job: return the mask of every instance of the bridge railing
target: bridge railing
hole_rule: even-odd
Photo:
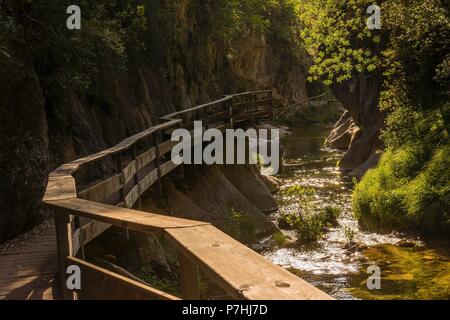
[[[62,289],[66,299],[80,298],[87,299],[178,299],[173,296],[153,288],[126,272],[116,273],[85,261],[84,247],[111,226],[139,232],[162,235],[178,248],[180,255],[180,274],[182,298],[195,299],[200,298],[199,279],[199,269],[220,286],[232,297],[238,299],[327,299],[329,296],[280,267],[274,265],[259,255],[206,222],[183,219],[141,211],[141,195],[157,183],[161,194],[161,179],[178,168],[168,157],[175,143],[168,138],[171,130],[179,127],[190,128],[195,120],[204,120],[207,126],[222,129],[231,128],[237,123],[271,115],[273,111],[272,91],[258,91],[227,96],[217,101],[171,114],[162,118],[163,122],[126,139],[114,147],[63,165],[50,174],[43,204],[55,211],[58,248],[59,270]],[[113,167],[106,176],[102,176],[94,183],[82,183],[75,178],[80,170],[97,166],[104,161],[103,167]],[[82,272],[82,289],[75,294],[66,288],[66,270],[69,265],[78,265]]]

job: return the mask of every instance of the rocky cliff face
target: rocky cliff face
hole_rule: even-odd
[[[0,184],[0,242],[22,231],[33,215],[39,215],[40,203],[48,173],[61,164],[100,150],[117,143],[126,137],[156,123],[159,117],[170,112],[219,98],[224,94],[255,89],[273,89],[278,97],[285,100],[300,99],[307,96],[302,61],[289,54],[288,44],[280,44],[274,35],[250,33],[244,36],[236,47],[241,49],[236,55],[230,56],[223,43],[207,35],[199,37],[193,36],[204,26],[200,23],[201,13],[179,9],[180,21],[185,21],[189,36],[179,43],[179,51],[176,58],[168,53],[158,67],[147,63],[136,63],[126,71],[112,68],[103,68],[86,94],[63,87],[55,94],[55,88],[51,82],[45,81],[48,70],[39,63],[42,57],[35,57],[32,49],[27,46],[27,35],[20,33],[23,18],[9,14],[7,24],[1,24],[0,39],[2,44],[0,54],[1,123],[1,149],[0,163],[2,180]],[[165,37],[156,30],[155,37]]]
[[[44,189],[48,165],[48,141],[47,122],[45,112],[45,98],[34,69],[30,52],[25,43],[17,40],[0,28],[0,134],[0,240],[13,236],[35,218],[37,214],[37,207]],[[16,33],[22,34],[22,29],[16,28]],[[8,51],[4,51],[3,45],[7,47]]]
[[[351,176],[362,177],[367,170],[375,165],[378,161],[378,156],[377,151],[382,149],[383,145],[379,137],[381,128],[383,128],[385,115],[378,107],[379,99],[379,93],[381,89],[382,82],[381,77],[373,76],[369,78],[362,76],[352,78],[354,79],[338,84],[334,84],[332,88],[334,94],[348,110],[338,122],[329,137],[327,143],[329,147],[347,150],[346,154],[340,162],[339,166],[343,171],[348,172]]]

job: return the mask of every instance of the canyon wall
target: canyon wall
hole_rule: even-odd
[[[0,241],[13,237],[34,222],[34,217],[39,218],[43,213],[40,201],[42,197],[48,173],[61,164],[106,148],[139,131],[156,123],[159,117],[165,114],[219,98],[225,94],[257,89],[273,89],[276,98],[288,101],[308,97],[304,73],[304,63],[293,54],[289,43],[279,39],[273,32],[249,32],[241,36],[234,48],[238,48],[231,57],[226,44],[212,35],[212,30],[205,30],[204,21],[208,17],[196,8],[196,2],[184,1],[177,10],[176,22],[184,25],[186,35],[177,41],[177,53],[162,51],[156,60],[149,63],[146,57],[137,57],[128,68],[100,67],[95,79],[84,92],[66,86],[54,76],[70,72],[51,63],[62,55],[51,48],[41,53],[29,44],[36,40],[31,32],[35,26],[14,2],[0,9],[5,20],[0,20],[0,89],[2,93],[0,100],[1,109],[0,144],[2,151],[0,157],[1,179],[0,186]],[[164,41],[165,34],[154,28],[151,34],[155,42]]]

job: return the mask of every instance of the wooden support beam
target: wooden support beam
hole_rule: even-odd
[[[184,300],[200,300],[199,271],[197,265],[190,260],[184,255],[180,253],[180,272],[181,290]]]
[[[136,145],[133,145],[132,150],[132,157],[134,164],[135,168],[135,172],[133,176],[133,180],[134,188],[136,188],[137,196],[137,200],[135,201],[137,210],[141,210],[142,208],[142,204],[140,188],[139,182],[138,171],[137,158],[137,154]]]
[[[137,281],[99,267],[74,257],[68,257],[66,263],[79,266],[81,271],[81,290],[77,291],[79,298],[87,300],[179,300],[179,298],[156,289]]]
[[[121,181],[121,174],[117,174],[83,191],[79,192],[78,197],[87,200],[100,202],[104,200],[109,196],[120,190],[122,186]]]
[[[66,258],[72,256],[73,252],[72,239],[72,229],[69,215],[62,210],[56,210],[55,215],[55,223],[57,238],[58,257],[59,275],[60,286],[63,297],[66,300],[75,300],[75,296],[73,292],[69,291],[66,284],[66,271],[67,267]]]
[[[156,132],[153,136],[154,143],[156,148],[156,154],[155,165],[157,170],[157,174],[158,180],[157,178],[159,195],[161,197],[163,194],[161,176],[161,155],[160,146],[159,146],[161,142],[161,134],[160,132]]]

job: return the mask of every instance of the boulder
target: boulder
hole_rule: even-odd
[[[379,150],[383,148],[383,144],[379,137],[384,124],[385,113],[379,109],[379,94],[381,90],[382,80],[381,75],[375,74],[369,77],[362,75],[356,75],[346,81],[332,85],[332,90],[336,97],[343,105],[348,112],[341,118],[330,136],[330,146],[332,141],[336,147],[343,147],[349,142],[348,150],[339,165],[341,170],[361,177],[367,170],[376,165],[378,158],[376,155]]]

